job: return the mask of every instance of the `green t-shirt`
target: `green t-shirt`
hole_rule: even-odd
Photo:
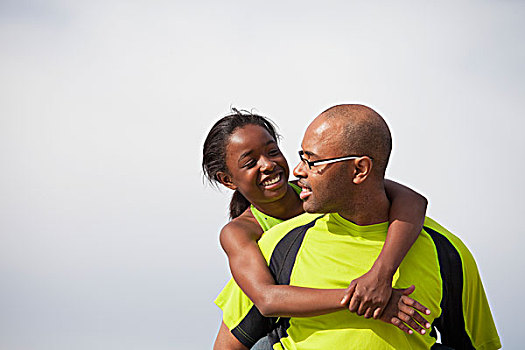
[[[474,259],[460,240],[428,217],[425,221],[425,227],[401,264],[393,279],[394,288],[405,288],[416,284],[416,290],[411,296],[430,309],[432,314],[426,318],[440,331],[442,343],[453,348],[496,349],[501,346]],[[365,226],[358,226],[335,214],[318,215],[304,214],[274,227],[264,234],[259,243],[262,252],[277,283],[314,288],[346,288],[351,281],[367,272],[375,261],[384,243],[389,223]],[[228,284],[215,302],[223,311],[223,322],[244,345],[250,347],[261,337],[268,333],[274,349],[429,349],[436,341],[431,331],[424,335],[408,335],[392,325],[372,319],[365,319],[345,310],[315,317],[289,318],[264,318],[234,282]]]

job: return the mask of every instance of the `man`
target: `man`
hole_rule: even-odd
[[[386,237],[389,203],[384,188],[384,176],[391,149],[391,136],[385,121],[372,109],[359,105],[341,105],[330,108],[315,119],[307,129],[302,142],[301,161],[294,171],[302,188],[301,196],[307,213],[287,221],[268,231],[258,243],[278,284],[286,284],[315,288],[344,288],[353,276],[357,277],[368,271],[379,253]],[[501,346],[474,260],[461,241],[434,221],[427,218],[422,232],[400,266],[393,280],[394,288],[405,288],[413,284],[418,288],[411,296],[432,310],[428,319],[435,330],[424,335],[408,335],[393,326],[343,311],[315,317],[264,319],[245,295],[235,285],[229,290],[230,298],[222,307],[224,312],[224,322],[236,339],[222,348],[235,348],[237,340],[247,347],[268,331],[274,349],[427,349],[433,347],[436,340],[436,330],[440,332],[442,344],[455,349],[497,349]],[[310,213],[330,213],[324,215]]]

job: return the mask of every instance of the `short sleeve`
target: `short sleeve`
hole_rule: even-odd
[[[249,348],[253,346],[259,339],[265,336],[271,331],[276,319],[262,316],[262,315],[251,301],[238,286],[232,278],[227,284],[216,299],[215,303],[223,312],[223,322],[231,332],[241,343]]]

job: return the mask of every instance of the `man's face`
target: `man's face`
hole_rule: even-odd
[[[298,184],[303,188],[300,196],[303,201],[303,207],[306,212],[315,213],[321,213],[338,212],[343,209],[342,205],[347,201],[350,189],[349,168],[351,162],[347,161],[315,166],[310,169],[306,163],[302,161],[294,168],[294,175],[300,179]],[[336,157],[345,156],[340,149],[340,136],[342,131],[342,127],[333,122],[325,121],[319,121],[316,119],[308,128],[304,136],[302,144],[303,157],[309,161],[313,161]]]

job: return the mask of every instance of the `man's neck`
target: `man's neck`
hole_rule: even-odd
[[[358,225],[370,225],[388,221],[389,217],[390,202],[389,201],[384,190],[380,190],[363,193],[353,200],[351,202],[347,208],[338,212],[342,217]]]

